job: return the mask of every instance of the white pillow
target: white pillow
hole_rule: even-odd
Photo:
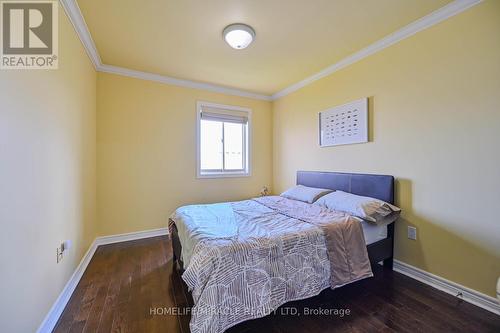
[[[331,192],[333,190],[326,189],[309,187],[301,185],[297,185],[280,194],[281,196],[286,198],[305,202],[312,203],[322,196]]]
[[[395,206],[378,199],[353,194],[341,191],[336,191],[320,198],[315,204],[326,206],[327,208],[345,212],[363,219],[369,222],[380,224],[388,224],[393,222],[400,216],[401,209]]]

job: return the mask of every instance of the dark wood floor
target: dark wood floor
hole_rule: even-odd
[[[398,273],[377,267],[374,278],[364,280],[333,291],[327,290],[312,299],[289,303],[267,317],[246,322],[231,328],[228,332],[387,332],[500,332],[500,317],[434,289]],[[155,316],[153,309],[188,306],[188,296],[177,271],[173,270],[171,245],[168,237],[164,236],[99,247],[61,317],[54,331],[61,332],[189,332],[189,315],[162,314],[160,309]],[[350,315],[303,315],[307,309],[349,309]],[[300,316],[287,314],[295,310]]]

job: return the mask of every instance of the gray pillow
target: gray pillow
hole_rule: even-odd
[[[290,199],[301,201],[308,203],[313,203],[319,198],[324,195],[332,192],[332,190],[326,189],[309,187],[301,185],[297,185],[280,194],[282,195],[280,196]]]
[[[400,216],[401,209],[395,206],[378,199],[353,194],[341,191],[336,191],[320,198],[315,204],[322,205],[330,209],[345,212],[358,217],[369,222],[380,224],[388,224],[393,222]]]

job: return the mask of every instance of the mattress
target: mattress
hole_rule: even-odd
[[[376,242],[381,240],[387,238],[387,225],[378,225],[361,220],[360,224],[361,223],[365,240],[366,245],[369,245]]]

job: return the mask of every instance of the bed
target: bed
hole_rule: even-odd
[[[190,326],[192,332],[221,332],[243,321],[265,316],[283,304],[290,301],[312,297],[328,287],[334,288],[371,276],[371,270],[365,266],[383,261],[385,267],[392,269],[393,253],[394,223],[384,226],[376,226],[357,220],[355,224],[351,218],[343,213],[328,213],[324,218],[332,220],[336,219],[347,222],[335,224],[357,226],[362,232],[362,242],[342,230],[333,243],[342,243],[348,253],[365,252],[365,260],[350,257],[344,266],[331,266],[343,260],[341,256],[334,260],[327,241],[335,232],[326,231],[322,225],[311,223],[304,217],[294,216],[296,211],[308,212],[310,208],[306,204],[293,202],[281,202],[281,198],[270,197],[239,202],[182,207],[170,220],[170,227],[175,266],[180,270],[194,301]],[[393,176],[329,172],[299,171],[297,175],[297,185],[337,190],[375,198],[392,204],[394,200],[394,180]],[[198,214],[202,224],[214,225],[205,233],[217,235],[216,240],[209,237],[198,241],[195,246],[186,241],[185,223],[179,215],[187,219]],[[224,225],[232,213],[240,220]],[[334,276],[348,268],[352,270],[334,280]],[[262,225],[263,232],[253,230]]]

